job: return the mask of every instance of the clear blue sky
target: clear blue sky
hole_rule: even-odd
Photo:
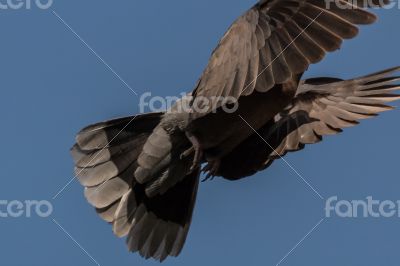
[[[55,2],[52,10],[0,10],[0,23],[2,27],[0,66],[1,167],[0,196],[2,200],[51,199],[73,176],[69,148],[73,144],[75,133],[85,125],[106,119],[137,113],[139,99],[52,13],[53,9],[139,94],[148,91],[160,96],[175,95],[192,89],[218,40],[232,21],[253,4],[255,0],[143,1],[68,0]],[[277,161],[267,170],[243,181],[230,182],[219,179],[201,184],[191,230],[181,257],[166,260],[165,265],[231,265],[276,265],[324,216],[324,203],[283,161]],[[337,136],[326,138],[323,143],[311,146],[285,158],[326,198],[336,195],[343,199],[363,199],[368,196],[383,200],[400,200],[399,150],[400,112],[396,110],[368,121]],[[75,180],[54,202],[54,214],[46,219],[34,218],[0,219],[0,236],[1,264],[10,266],[95,265],[71,239],[52,222],[53,217],[102,265],[160,265],[127,252],[124,240],[114,237],[110,226],[102,221],[84,199],[82,188]],[[399,265],[398,248],[400,244],[400,218],[354,219],[329,218],[325,220],[283,260],[281,265],[365,265]],[[349,78],[400,64],[399,9],[378,11],[380,18],[377,24],[363,28],[358,38],[347,42],[340,51],[330,55],[321,63],[310,68],[307,76],[332,76]]]

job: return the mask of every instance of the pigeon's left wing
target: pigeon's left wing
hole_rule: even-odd
[[[307,144],[317,143],[326,135],[332,135],[342,132],[342,128],[351,127],[357,125],[359,120],[377,116],[377,114],[395,108],[384,103],[400,100],[400,95],[393,93],[400,90],[400,84],[395,84],[400,78],[392,74],[400,70],[400,66],[366,76],[346,81],[330,78],[316,78],[303,81],[292,104],[284,111],[278,114],[272,123],[267,124],[224,158],[223,158],[218,175],[231,179],[236,179],[253,174],[257,171],[264,169],[271,164],[273,160],[284,156],[287,152],[301,150]],[[245,153],[246,160],[242,160],[243,163],[234,164],[235,159],[243,158]]]

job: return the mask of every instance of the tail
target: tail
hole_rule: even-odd
[[[80,131],[76,138],[76,142],[71,151],[75,164],[75,173],[80,182],[85,188],[85,196],[90,204],[94,206],[101,218],[112,224],[114,233],[120,237],[127,236],[127,243],[129,250],[133,252],[138,251],[142,257],[148,258],[152,257],[162,261],[168,256],[177,256],[181,252],[189,229],[197,191],[199,175],[198,171],[190,172],[186,170],[191,158],[180,159],[181,152],[189,145],[185,137],[178,133],[169,135],[162,125],[163,113],[152,113],[113,120],[89,126]]]

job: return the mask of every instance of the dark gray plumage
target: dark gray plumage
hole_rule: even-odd
[[[219,176],[231,180],[239,179],[253,174],[266,168],[276,159],[288,152],[302,149],[305,145],[320,142],[324,135],[337,134],[343,128],[356,125],[360,119],[372,117],[380,112],[392,109],[384,104],[400,99],[399,95],[392,93],[400,88],[395,82],[400,80],[394,73],[400,71],[400,67],[387,70],[360,78],[345,81],[333,78],[318,78],[301,81],[301,76],[310,64],[319,62],[329,52],[339,49],[343,40],[355,37],[359,31],[356,25],[373,23],[377,17],[365,10],[362,0],[353,6],[354,1],[339,0],[347,9],[338,8],[333,2],[328,9],[324,0],[262,0],[234,22],[213,53],[209,63],[190,97],[184,98],[165,113],[153,113],[118,119],[89,126],[79,132],[72,150],[76,175],[85,189],[85,196],[101,218],[112,224],[114,233],[120,237],[126,236],[129,250],[139,252],[142,257],[163,260],[168,256],[177,256],[182,250],[189,228],[195,202],[201,164],[205,163],[208,176]],[[225,112],[222,104],[215,97],[233,97],[239,108],[233,113]],[[209,99],[214,110],[207,106],[200,112],[193,106],[199,98]],[[191,106],[191,112],[182,111],[182,106]]]

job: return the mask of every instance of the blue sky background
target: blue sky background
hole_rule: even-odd
[[[69,151],[77,131],[88,124],[137,112],[139,99],[94,56],[51,11],[55,10],[138,94],[148,91],[160,96],[175,95],[192,89],[218,40],[233,20],[253,4],[255,0],[143,1],[68,0],[55,2],[52,10],[1,10],[0,74],[1,164],[0,198],[6,200],[51,199],[73,176],[73,166]],[[166,260],[165,265],[276,265],[324,216],[324,202],[282,161],[277,161],[267,170],[243,181],[230,182],[219,179],[201,184],[191,230],[181,257]],[[322,143],[285,157],[316,189],[325,198],[336,195],[342,199],[364,199],[368,196],[382,200],[400,200],[399,150],[400,112],[395,110],[346,131],[341,135],[327,138]],[[160,265],[156,262],[144,260],[137,255],[128,253],[124,241],[113,236],[110,226],[101,220],[85,200],[81,186],[75,181],[53,202],[55,210],[50,218],[0,218],[0,235],[1,265],[41,265],[95,265],[70,238],[51,221],[53,217],[102,265]],[[400,218],[362,218],[352,219],[330,218],[324,220],[280,265],[323,265],[327,266],[348,265],[399,265],[398,248],[400,244]],[[400,64],[399,9],[377,11],[381,18],[375,25],[363,28],[358,38],[346,42],[341,50],[330,55],[321,63],[311,67],[306,76],[333,76],[347,78],[365,74]]]

